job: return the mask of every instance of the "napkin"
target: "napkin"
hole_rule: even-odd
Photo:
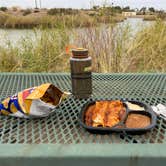
[[[161,115],[166,121],[166,106],[162,104],[158,104],[157,106],[152,106],[152,110],[158,115]]]

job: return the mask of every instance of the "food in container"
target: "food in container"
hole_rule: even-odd
[[[79,123],[86,129],[91,132],[99,133],[112,132],[118,132],[122,131],[134,133],[139,133],[147,131],[155,127],[156,123],[156,115],[152,110],[150,106],[144,103],[136,101],[111,100],[109,101],[92,101],[84,105],[80,113],[79,118]],[[132,110],[128,108],[127,102],[128,102],[134,105],[138,105],[139,110]]]
[[[85,117],[85,121],[88,126],[99,127],[97,126],[107,127],[111,127],[119,123],[122,118],[124,113],[125,113],[125,107],[124,107],[122,102],[120,101],[97,101],[95,105],[89,107],[86,113]]]
[[[144,115],[135,113],[131,113],[133,114],[129,114],[126,120],[125,124],[127,128],[144,128],[150,125],[151,124],[151,120],[149,116]]]
[[[126,102],[127,105],[130,110],[134,110],[145,111],[145,108],[140,106],[141,105],[130,103],[132,102]]]

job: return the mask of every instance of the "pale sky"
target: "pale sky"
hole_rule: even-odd
[[[114,3],[114,5],[127,6],[129,6],[133,8],[140,8],[144,6],[149,7],[154,7],[158,9],[162,9],[166,10],[166,0],[41,0],[42,2],[42,7],[47,8],[61,7],[68,8],[89,8],[94,5],[100,5],[104,3],[105,1],[108,3]],[[30,7],[29,8],[35,7],[35,0],[0,0],[0,6],[9,6],[7,7],[16,6],[20,6],[24,8]],[[36,0],[38,1],[40,0]]]

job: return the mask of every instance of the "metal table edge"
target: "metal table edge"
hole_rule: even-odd
[[[66,75],[70,75],[70,72],[57,72],[53,73],[49,72],[32,72],[34,73],[28,72],[23,73],[25,72],[0,72],[0,75],[56,75],[54,76],[58,75],[61,76]],[[98,73],[94,72],[91,74],[96,75],[106,75],[104,76],[109,75],[166,75],[166,73],[157,72],[155,73]]]
[[[100,165],[108,166],[112,165],[116,166],[120,165],[127,166],[142,166],[150,164],[152,166],[160,165],[161,166],[165,166],[166,158],[166,144],[145,144],[147,145],[139,144],[135,145],[123,144],[94,144],[96,145],[90,144],[70,144],[72,145],[60,144],[55,145],[53,144],[39,144],[25,145],[27,144],[19,145],[20,144],[12,145],[7,145],[9,144],[4,145],[0,144],[0,166],[8,166],[13,165],[21,166],[38,165],[42,166],[49,165],[49,166],[56,165],[60,166],[69,165],[76,165],[83,166],[87,165],[94,166],[102,166]]]
[[[19,157],[30,158],[44,157],[49,157],[60,158],[60,157],[67,158],[69,157],[74,158],[78,158],[76,157],[83,158],[99,157],[104,158],[113,158],[118,156],[118,158],[128,158],[132,157],[143,158],[151,157],[160,158],[165,158],[166,160],[166,144],[113,144],[109,144],[105,143],[107,144],[0,144],[0,159],[8,157],[8,158]]]

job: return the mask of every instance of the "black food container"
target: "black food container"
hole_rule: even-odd
[[[125,115],[124,118],[121,119],[121,121],[112,127],[99,127],[87,126],[85,122],[85,114],[88,109],[88,107],[93,105],[97,102],[95,101],[93,101],[89,102],[83,106],[78,118],[78,120],[81,126],[90,132],[95,133],[95,134],[99,133],[103,134],[113,132],[126,132],[132,134],[139,134],[144,133],[150,130],[155,127],[157,118],[156,114],[153,111],[151,107],[147,104],[137,101],[128,101],[133,104],[139,105],[139,106],[144,108],[144,112],[143,110],[130,110],[127,104],[126,105],[126,101],[121,100],[121,101],[126,109]],[[125,123],[127,119],[130,114],[137,114],[146,116],[150,118],[151,124],[144,128],[128,128]],[[99,101],[103,101],[105,100],[101,100]],[[108,101],[112,101],[114,100],[110,100]]]

